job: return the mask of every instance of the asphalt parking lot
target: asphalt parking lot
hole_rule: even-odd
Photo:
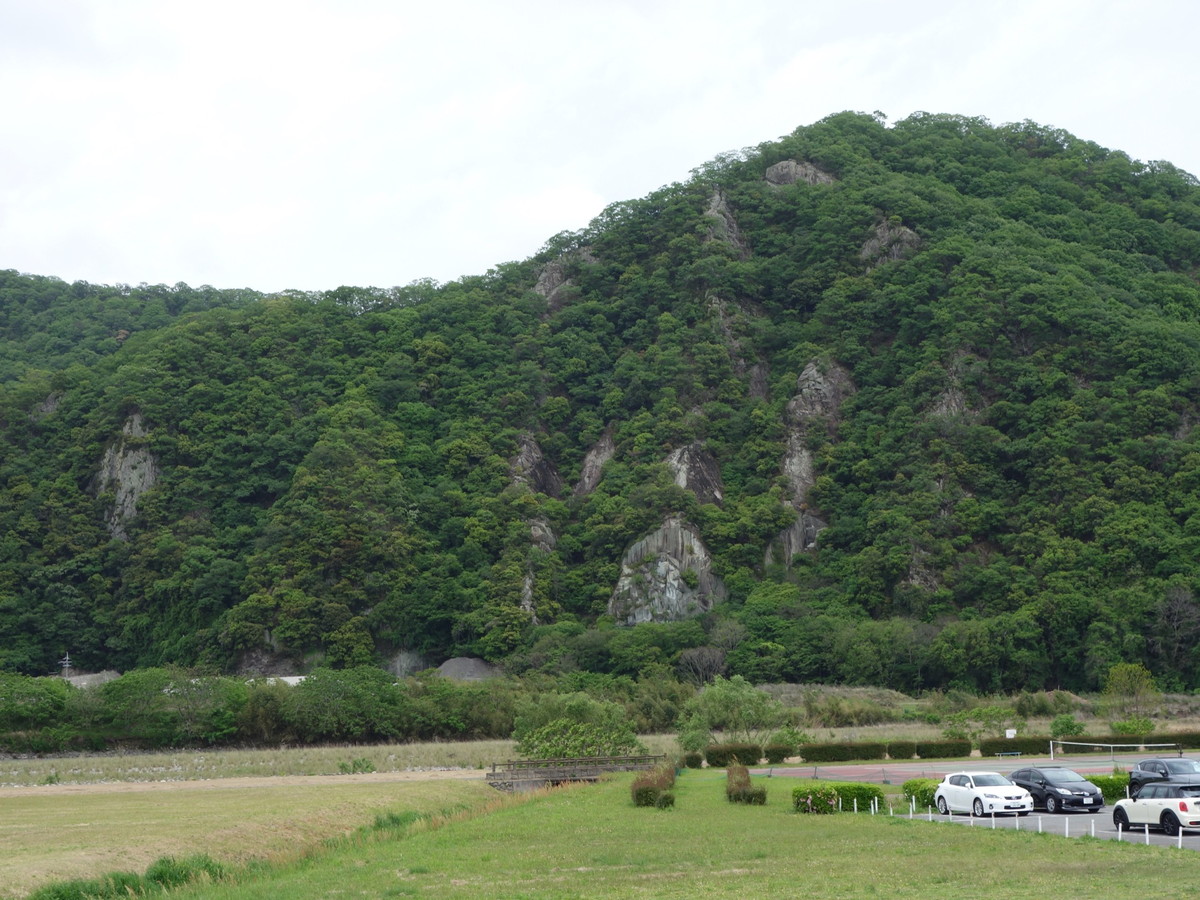
[[[978,818],[962,814],[943,816],[936,812],[915,813],[912,818],[972,827],[1029,831],[1057,835],[1070,838],[1087,837],[1185,849],[1200,850],[1200,833],[1183,832],[1177,837],[1169,837],[1161,832],[1136,826],[1118,835],[1111,818],[1112,806],[1107,806],[1093,813],[1067,813],[1051,814],[1035,811],[1025,817],[1006,815]],[[908,816],[908,811],[896,811],[898,815]]]
[[[1086,777],[1095,774],[1112,774],[1115,770],[1128,771],[1140,760],[1159,755],[1151,752],[1137,754],[1097,755],[1068,758],[1033,757],[975,758],[956,761],[891,761],[873,764],[804,766],[788,765],[772,767],[771,777],[847,780],[897,786],[912,778],[941,778],[949,772],[970,771],[993,771],[1008,775],[1017,769],[1032,766],[1060,766],[1073,769]],[[1072,838],[1087,837],[1186,849],[1200,850],[1200,833],[1186,831],[1176,838],[1137,826],[1118,835],[1112,820],[1112,804],[1092,812],[1075,812],[1051,814],[1035,811],[1025,817],[1006,815],[978,818],[964,814],[944,816],[933,810],[894,809],[893,814],[931,822],[967,827],[1024,830]]]

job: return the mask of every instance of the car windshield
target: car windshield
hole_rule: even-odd
[[[1048,781],[1055,783],[1074,783],[1087,781],[1086,779],[1077,772],[1070,770],[1061,770],[1057,771],[1047,771],[1044,773]]]
[[[1191,774],[1200,773],[1200,762],[1190,759],[1165,760],[1164,762],[1169,773],[1176,774]]]
[[[974,782],[977,787],[990,786],[1000,786],[1012,784],[1008,779],[998,774],[978,774],[973,776]]]

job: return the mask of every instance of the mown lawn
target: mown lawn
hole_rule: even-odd
[[[433,828],[420,823],[398,836],[361,840],[231,885],[209,883],[171,896],[212,900],[262,900],[340,897],[535,898],[588,898],[903,897],[939,898],[1166,897],[1190,895],[1200,858],[1192,851],[966,827],[866,814],[811,817],[791,813],[790,793],[797,780],[769,778],[766,807],[734,806],[724,799],[724,772],[686,772],[677,782],[675,809],[662,811],[631,806],[628,776],[602,785],[568,788]]]

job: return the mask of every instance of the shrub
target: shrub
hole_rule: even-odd
[[[1017,752],[1030,755],[1045,755],[1048,750],[1050,738],[1046,736],[1021,736],[1013,739],[1001,738],[985,738],[980,740],[980,751],[982,756],[986,757],[1001,753]]]
[[[1084,725],[1076,720],[1074,716],[1068,713],[1057,715],[1052,721],[1050,727],[1050,735],[1054,738],[1062,738],[1083,735],[1085,731]]]
[[[940,780],[931,778],[914,778],[903,783],[902,788],[905,798],[911,802],[917,809],[926,809],[934,806],[934,795]]]
[[[789,757],[795,754],[796,749],[792,744],[770,743],[763,747],[763,753],[764,757],[769,764],[776,765],[780,764]]]
[[[887,742],[887,757],[894,760],[912,759],[916,754],[917,745],[915,741],[897,740]]]
[[[369,758],[364,757],[362,758],[356,758],[349,762],[343,761],[338,763],[338,767],[341,774],[348,774],[371,773],[375,772],[376,768],[374,764]]]
[[[971,744],[969,740],[961,739],[918,741],[916,750],[917,756],[923,759],[967,757],[971,751]]]
[[[628,724],[611,725],[598,723],[576,722],[566,719],[557,719],[527,733],[515,747],[520,754],[533,759],[572,758],[596,756],[621,756],[644,749]]]
[[[1087,778],[1102,791],[1106,802],[1114,802],[1126,796],[1129,783],[1129,774],[1115,774],[1113,775],[1091,775]]]
[[[705,748],[704,752],[709,766],[723,768],[731,764],[752,765],[756,764],[762,758],[762,749],[758,745],[743,743],[728,743],[726,744],[712,744]]]
[[[1124,720],[1110,723],[1113,733],[1127,737],[1143,737],[1153,732],[1153,722],[1147,717],[1133,716]]]
[[[688,768],[697,769],[702,768],[704,760],[704,754],[697,751],[689,751],[684,753],[682,757],[684,766]]]
[[[639,774],[631,783],[631,795],[634,805],[640,807],[654,807],[662,809],[674,806],[674,795],[669,793],[675,782],[675,770],[673,765],[662,765],[650,771]],[[664,795],[669,795],[669,799],[664,799]]]
[[[882,742],[861,742],[859,743],[813,743],[804,745],[800,751],[805,761],[809,763],[875,759],[884,759],[886,747]]]
[[[818,814],[829,814],[838,812],[838,794],[830,785],[816,781],[793,789],[793,808],[797,813]]]
[[[748,770],[744,765],[733,764],[728,767],[727,774],[726,796],[728,801],[756,805],[764,805],[766,801],[766,787],[753,787]]]
[[[877,785],[858,782],[833,782],[831,786],[841,801],[842,809],[848,811],[854,809],[856,804],[859,811],[865,811],[869,809],[872,802],[882,804],[885,799],[882,789]]]

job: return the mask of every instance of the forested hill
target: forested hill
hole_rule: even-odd
[[[741,674],[755,681],[871,683],[910,691],[948,685],[979,689],[1094,688],[1113,662],[1144,662],[1166,687],[1200,687],[1200,186],[1168,163],[1145,164],[1053,128],[923,113],[890,125],[870,115],[841,113],[773,142],[718,158],[647,197],[613,205],[582,232],[556,235],[533,257],[449,284],[275,295],[174,286],[103,287],[0,272],[0,670],[43,675],[68,651],[78,667],[100,670],[175,663],[235,671],[300,671],[317,664],[422,667],[459,655],[481,656],[515,673]]]

